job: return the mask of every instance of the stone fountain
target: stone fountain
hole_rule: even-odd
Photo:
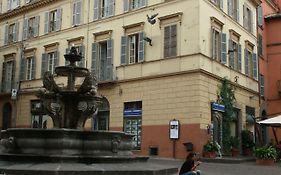
[[[101,103],[103,97],[98,95],[97,90],[97,82],[95,76],[85,68],[76,66],[76,62],[81,60],[81,54],[78,54],[74,46],[69,53],[64,56],[69,65],[56,67],[55,70],[56,77],[67,77],[67,87],[59,87],[55,81],[54,75],[49,72],[45,72],[43,79],[43,88],[38,92],[38,96],[41,100],[45,111],[53,120],[53,129],[17,128],[11,128],[1,132],[1,141],[2,149],[0,155],[0,168],[4,174],[14,175],[19,174],[23,174],[27,175],[32,174],[56,175],[67,174],[94,174],[110,175],[115,174],[153,174],[158,173],[166,175],[176,173],[178,168],[168,168],[164,166],[148,163],[147,162],[148,157],[133,156],[132,151],[133,147],[132,140],[132,135],[116,131],[87,131],[83,130],[86,120],[94,116],[97,111],[98,103]],[[74,84],[77,77],[85,78],[80,86]]]

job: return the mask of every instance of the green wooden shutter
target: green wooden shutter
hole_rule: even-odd
[[[244,50],[245,59],[244,57],[245,61],[244,59],[245,63],[245,74],[248,75],[249,75],[249,66],[248,57],[249,53],[248,55],[248,51],[249,50],[245,49]]]
[[[242,52],[241,45],[240,43],[238,46],[238,71],[240,71],[241,73],[242,69],[242,55],[241,50]]]
[[[107,40],[107,53],[106,68],[106,80],[113,80],[113,40],[111,39],[109,40]]]
[[[26,80],[26,58],[21,58],[20,69],[20,80]]]
[[[257,79],[258,74],[257,65],[257,54],[255,53],[253,53],[252,56],[253,71],[253,78],[256,79]]]
[[[236,16],[237,17],[235,17],[237,22],[239,22],[239,15],[240,17],[239,12],[239,8],[240,10],[239,5],[239,0],[237,0],[236,3],[237,3]]]
[[[227,62],[227,53],[226,38],[226,34],[225,33],[221,33],[221,63],[226,64]]]
[[[74,2],[73,5],[72,18],[72,24],[73,26],[76,25],[76,12],[77,6],[77,2]]]
[[[171,37],[170,39],[171,33],[171,29],[170,27],[172,26],[167,26],[165,27],[164,28],[164,58],[170,57],[170,43]]]
[[[128,12],[129,10],[129,4],[130,6],[129,1],[130,0],[123,0],[123,4],[124,12]]]
[[[247,20],[250,20],[250,24],[249,29],[250,32],[253,32],[253,23],[254,25],[253,17],[253,13],[250,9],[250,19]]]
[[[97,43],[92,43],[92,53],[91,68],[91,72],[94,73],[97,78],[98,78],[97,72],[98,74],[97,69],[97,57],[98,57],[97,53],[98,55],[97,50]]]
[[[81,24],[81,20],[82,6],[82,2],[80,1],[76,3],[76,13],[75,14],[76,18],[74,26],[75,25],[80,25]]]
[[[44,74],[48,69],[48,54],[47,53],[43,53],[42,55],[41,70],[41,78],[43,78]]]
[[[16,22],[15,25],[15,29],[13,33],[13,42],[17,42],[19,38],[18,39],[19,27],[19,22]]]
[[[139,62],[143,62],[144,61],[145,53],[145,45],[144,38],[145,36],[144,32],[140,32],[139,35],[139,47],[138,54]]]
[[[59,64],[59,53],[60,52],[56,51],[54,53],[54,62],[53,67],[54,65],[53,70],[55,70],[55,69]]]
[[[92,19],[96,20],[100,18],[100,0],[94,0],[94,18]]]
[[[57,17],[56,22],[55,31],[57,31],[61,30],[61,26],[62,14],[62,9],[60,8],[58,9],[57,10],[57,14],[56,19]]]
[[[223,11],[223,6],[224,0],[219,0],[220,2],[220,9],[222,9]]]
[[[45,12],[45,16],[44,27],[44,32],[46,35],[49,31],[49,12]]]
[[[7,25],[5,25],[5,29],[4,38],[4,45],[7,45],[8,43],[8,39],[9,35],[8,31],[10,30],[8,30],[9,26]]]
[[[234,55],[233,42],[230,38],[229,41],[229,50],[228,48],[229,54],[229,66],[234,69]]]
[[[2,81],[1,88],[1,92],[4,92],[5,88],[6,80],[5,82],[6,78],[6,62],[3,62],[2,65],[2,79],[1,83]]]
[[[11,81],[12,85],[12,88],[16,88],[15,79],[16,66],[16,62],[14,59],[12,62],[12,78],[11,79],[12,83]]]
[[[36,59],[34,55],[31,59],[32,59],[32,64],[31,77],[32,80],[35,79],[36,71]]]
[[[115,11],[115,0],[109,0],[109,16],[113,16]]]
[[[33,26],[34,31],[33,36],[36,37],[39,35],[39,30],[40,16],[36,16],[35,19],[34,24],[34,28]]]
[[[248,22],[247,15],[247,9],[245,5],[243,5],[243,25],[246,29],[247,27],[247,20]]]
[[[28,19],[24,19],[23,26],[23,40],[26,40],[28,37]]]
[[[78,62],[80,68],[81,67],[85,67],[85,55],[84,51],[85,53],[84,49],[85,51],[85,47],[86,46],[82,45],[80,47],[79,45],[79,50],[81,54],[82,58],[81,61]]]
[[[258,26],[261,26],[259,27],[263,26],[263,10],[261,4],[260,6],[258,6],[257,10],[258,16],[257,14],[258,17],[258,21],[257,19]]]
[[[128,38],[128,36],[122,36],[121,39],[121,63],[120,61],[121,65],[127,64],[127,58],[128,56],[127,52],[128,54],[127,50]]]
[[[215,59],[215,43],[216,45],[215,40],[215,31],[212,27],[211,30],[211,44],[212,42],[211,49],[211,58]]]
[[[228,15],[232,17],[233,17],[233,0],[228,0]]]
[[[170,56],[177,56],[177,25],[172,25],[171,28],[171,32],[170,43],[171,41],[170,50]]]

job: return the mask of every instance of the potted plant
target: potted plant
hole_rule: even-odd
[[[215,158],[216,156],[216,151],[218,151],[218,149],[216,145],[212,142],[208,141],[203,147],[203,156],[206,157],[211,158]]]
[[[243,155],[249,156],[252,155],[252,150],[255,144],[254,143],[253,139],[253,135],[251,131],[247,130],[243,130],[241,133],[242,141],[242,149]]]
[[[235,157],[237,157],[239,154],[239,139],[237,137],[231,136],[229,141],[230,143],[232,156]]]
[[[256,164],[261,165],[273,165],[273,164],[277,157],[277,152],[275,148],[271,146],[263,146],[265,147],[260,147],[255,149],[254,153],[257,159],[256,160]]]

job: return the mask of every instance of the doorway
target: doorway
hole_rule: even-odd
[[[5,103],[3,107],[3,111],[2,109],[3,114],[2,117],[3,115],[2,124],[2,130],[5,130],[11,127],[12,111],[12,107],[10,103]]]

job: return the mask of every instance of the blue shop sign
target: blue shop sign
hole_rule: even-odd
[[[124,117],[132,117],[141,116],[142,114],[142,110],[124,110],[124,115],[123,113]]]
[[[225,112],[225,106],[224,105],[213,102],[212,101],[211,106],[212,110],[214,111]]]

